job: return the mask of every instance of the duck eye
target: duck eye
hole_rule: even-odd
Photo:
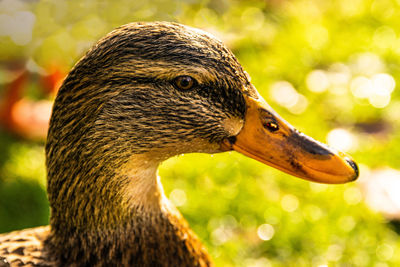
[[[195,79],[189,76],[180,76],[176,78],[175,77],[174,83],[177,88],[182,90],[186,90],[190,89],[194,86],[196,82]]]
[[[277,123],[273,121],[269,121],[267,122],[266,122],[262,125],[266,128],[271,132],[275,132],[275,131],[279,130],[279,127]]]

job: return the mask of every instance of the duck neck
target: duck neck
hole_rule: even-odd
[[[108,175],[96,175],[94,180],[89,177],[84,178],[86,186],[78,186],[79,182],[71,185],[70,194],[65,194],[71,198],[65,201],[62,211],[56,210],[61,205],[52,205],[52,216],[51,220],[52,232],[47,242],[51,252],[61,265],[68,264],[75,261],[83,265],[100,265],[109,266],[120,261],[123,265],[158,266],[210,266],[210,260],[206,251],[179,212],[168,200],[165,196],[157,173],[158,161],[150,160],[148,156],[136,155],[119,166],[112,176]],[[95,182],[97,191],[92,187]]]
[[[134,155],[124,164],[117,171],[115,175],[118,180],[124,180],[125,182],[120,190],[122,197],[122,201],[121,205],[129,215],[133,213],[129,210],[141,210],[152,213],[157,212],[166,212],[165,206],[169,208],[170,204],[164,193],[160,178],[157,174],[157,170],[160,162],[145,154],[143,155]]]

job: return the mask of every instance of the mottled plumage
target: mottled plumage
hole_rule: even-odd
[[[205,32],[173,23],[130,23],[113,31],[100,40],[73,68],[61,87],[54,103],[46,147],[46,160],[48,179],[48,193],[51,210],[50,227],[25,230],[0,236],[0,266],[20,263],[40,266],[211,266],[211,261],[205,249],[179,212],[165,197],[157,172],[158,165],[164,160],[178,154],[196,152],[216,153],[233,149],[295,175],[316,181],[336,183],[349,181],[355,178],[356,165],[349,159],[300,134],[282,120],[260,97],[235,57],[222,43]],[[180,86],[178,82],[181,76],[190,81],[190,86]]]
[[[49,233],[49,226],[44,226],[20,231],[16,231],[6,234],[0,235],[0,267],[9,266],[50,266],[53,264],[49,260],[43,249],[45,239],[46,239]]]

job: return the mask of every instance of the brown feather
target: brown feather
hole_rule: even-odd
[[[45,252],[43,249],[43,243],[48,236],[50,228],[49,226],[40,227],[11,232],[6,234],[0,235],[0,266],[52,266],[51,262],[46,262],[47,257]]]

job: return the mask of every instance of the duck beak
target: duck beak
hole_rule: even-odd
[[[220,148],[227,150],[234,150],[243,154],[287,173],[310,181],[331,184],[336,184],[349,182],[357,179],[359,173],[357,165],[350,157],[343,153],[335,151],[327,146],[301,133],[295,129],[278,115],[265,101],[261,96],[257,99],[245,96],[247,108],[243,127],[237,136],[226,139]]]

